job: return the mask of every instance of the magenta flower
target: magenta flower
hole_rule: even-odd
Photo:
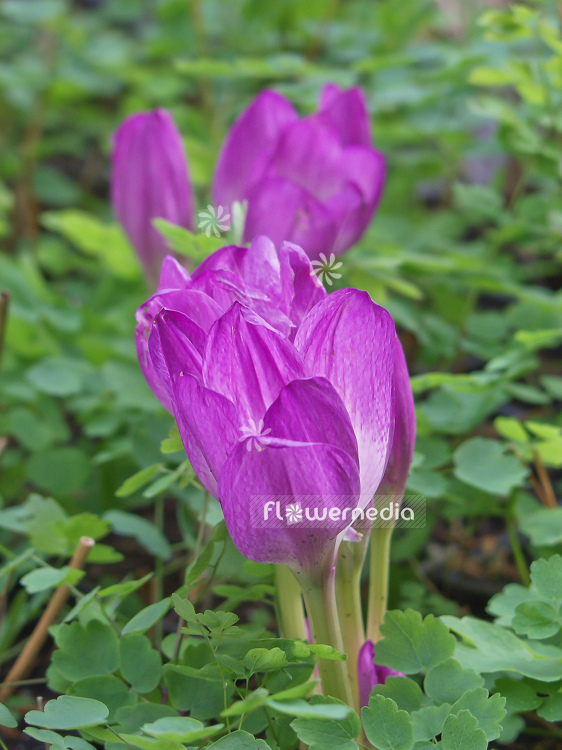
[[[385,666],[377,665],[375,659],[375,648],[373,642],[369,640],[364,643],[359,653],[358,665],[359,698],[361,707],[368,705],[370,695],[373,689],[377,685],[384,685],[388,677],[405,677],[405,675]]]
[[[111,196],[114,212],[129,238],[139,257],[149,283],[154,286],[159,276],[162,261],[169,251],[166,240],[152,224],[154,219],[161,218],[193,231],[194,225],[194,197],[182,140],[172,117],[166,110],[158,109],[133,115],[124,121],[115,133],[112,157]]]
[[[385,167],[383,155],[372,147],[369,116],[362,91],[358,87],[343,91],[333,83],[323,87],[318,113],[300,120],[290,102],[274,91],[267,90],[259,94],[233,125],[222,148],[214,176],[213,194],[216,204],[230,206],[235,201],[249,201],[244,238],[246,242],[261,234],[266,234],[277,244],[285,240],[299,244],[312,260],[324,255],[343,253],[360,238],[366,229],[380,201],[385,177]]]
[[[361,291],[346,288],[326,296],[302,250],[286,242],[278,249],[266,237],[259,237],[248,248],[226,247],[212,254],[190,276],[170,258],[164,262],[159,291],[138,310],[137,344],[141,366],[154,393],[174,412],[188,457],[203,486],[220,500],[231,536],[241,552],[254,561],[285,563],[296,569],[309,570],[333,553],[336,537],[349,526],[351,509],[368,504],[383,478],[391,447],[395,421],[393,396],[396,334],[391,316]],[[315,527],[280,522],[273,528],[264,524],[264,505],[270,498],[281,498],[295,507],[306,500],[320,513],[336,506],[335,517],[325,515]]]

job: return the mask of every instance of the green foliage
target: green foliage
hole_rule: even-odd
[[[388,179],[378,216],[355,248],[343,257],[341,286],[357,285],[392,312],[408,356],[417,405],[418,439],[407,492],[427,497],[427,528],[395,531],[390,589],[392,606],[377,646],[376,661],[408,674],[377,686],[363,715],[366,736],[378,748],[481,750],[497,738],[508,744],[538,716],[549,722],[562,721],[562,557],[562,508],[551,507],[561,488],[562,446],[560,355],[562,308],[560,296],[562,41],[554,2],[504,3],[479,11],[476,3],[435,3],[424,0],[345,2],[223,2],[6,0],[0,6],[0,82],[4,148],[0,157],[0,285],[12,293],[8,321],[0,336],[0,544],[1,658],[8,663],[58,588],[69,587],[70,600],[51,631],[55,641],[47,687],[62,696],[27,714],[27,735],[56,750],[222,748],[228,750],[360,747],[360,718],[339,704],[311,694],[314,659],[345,658],[334,649],[275,638],[269,631],[275,595],[271,568],[245,566],[229,541],[217,501],[207,500],[185,457],[177,429],[146,385],[137,365],[133,334],[135,309],[148,295],[134,251],[109,211],[107,175],[111,134],[126,114],[162,106],[171,110],[185,139],[199,209],[207,206],[213,168],[226,130],[251,97],[267,86],[283,92],[303,115],[313,111],[323,82],[363,86],[373,119],[374,140],[387,159]],[[206,237],[157,219],[154,226],[192,264],[239,237],[245,207],[235,206],[229,235]],[[501,580],[518,580],[509,561],[508,537],[523,581],[532,558],[530,587],[511,582],[487,606],[494,623],[458,615],[457,602],[471,606],[478,581],[499,564]],[[95,539],[83,575],[68,565],[82,535]],[[0,724],[14,727],[17,703],[0,706]],[[469,588],[453,564],[473,572]]]

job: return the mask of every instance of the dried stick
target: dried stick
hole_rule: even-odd
[[[13,691],[14,687],[12,683],[17,682],[25,678],[33,666],[37,656],[48,636],[48,628],[52,625],[61,609],[69,596],[70,591],[69,586],[65,585],[56,589],[47,606],[24,648],[10,670],[4,682],[0,688],[0,702],[5,702]],[[88,537],[81,537],[69,565],[72,569],[81,569],[90,550],[95,544],[94,540]]]

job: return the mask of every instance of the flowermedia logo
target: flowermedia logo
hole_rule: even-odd
[[[313,271],[322,283],[325,281],[330,287],[333,283],[333,280],[341,278],[342,274],[336,271],[343,266],[341,261],[336,262],[336,258],[333,252],[330,255],[328,259],[324,253],[320,253],[319,256],[320,260],[314,260],[310,262],[313,267]]]
[[[223,232],[227,232],[230,228],[231,217],[226,208],[222,206],[215,207],[208,205],[206,210],[203,210],[198,213],[199,222],[197,227],[202,230],[208,238],[211,236],[211,232],[218,238]]]
[[[402,503],[394,501],[392,495],[377,496],[364,507],[360,507],[356,498],[306,496],[297,498],[282,496],[253,497],[251,503],[253,528],[326,528],[346,522],[357,530],[367,530],[373,527],[398,527],[421,528],[426,525],[426,504],[425,497],[419,495],[406,497]]]

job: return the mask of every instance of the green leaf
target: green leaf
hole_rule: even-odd
[[[444,615],[441,620],[455,632],[463,637],[463,641],[457,644],[455,657],[464,668],[471,669],[483,674],[497,672],[513,672],[545,682],[552,682],[562,678],[562,660],[538,655],[527,642],[523,642],[513,633],[497,625],[471,617],[458,618]]]
[[[269,649],[263,648],[253,648],[248,651],[243,660],[244,665],[250,674],[261,672],[265,672],[279,669],[287,664],[287,658],[284,652],[278,648]]]
[[[365,733],[369,741],[379,750],[412,750],[414,743],[414,733],[412,720],[406,711],[400,710],[394,701],[381,695],[374,695],[369,701],[368,706],[362,709],[361,716]]]
[[[325,707],[330,705],[335,708],[343,706],[349,711],[346,718],[337,720],[325,718],[297,718],[291,724],[299,739],[309,746],[309,750],[357,750],[358,746],[354,740],[361,732],[361,723],[357,714],[339,701],[333,698],[318,696],[313,696],[310,701],[311,706],[321,705]]]
[[[139,471],[131,476],[116,490],[115,495],[118,497],[126,497],[132,494],[142,487],[150,482],[162,469],[162,464],[155,464]]]
[[[547,560],[541,559],[534,561],[531,566],[531,576],[533,587],[546,601],[551,602],[558,608],[562,603],[562,556],[557,554],[552,556]]]
[[[100,598],[116,597],[123,599],[146,584],[153,576],[152,572],[137,580],[125,581],[118,584],[114,584],[104,588],[100,589],[99,594]]]
[[[85,626],[76,621],[68,625],[64,624],[58,627],[55,637],[56,644],[60,648],[53,654],[52,662],[60,673],[72,682],[91,676],[107,674],[115,671],[119,667],[118,644],[118,638],[113,628],[99,620],[90,620]],[[88,653],[97,655],[95,659],[87,659],[83,656]]]
[[[543,705],[537,711],[538,715],[547,721],[554,722],[562,721],[562,693],[559,692],[546,699]]]
[[[441,734],[443,726],[451,708],[449,704],[444,703],[438,706],[426,706],[415,712],[411,716],[414,732],[414,738],[416,742],[427,740],[431,740]]]
[[[112,510],[105,513],[104,516],[111,524],[115,533],[126,536],[132,536],[146,549],[156,557],[160,557],[164,560],[168,560],[171,555],[171,551],[170,544],[161,532],[151,523],[145,519],[139,516],[121,511],[116,510]]]
[[[107,707],[99,701],[85,698],[69,696],[61,696],[56,699],[48,701],[45,705],[43,711],[34,710],[27,713],[24,718],[28,724],[45,728],[59,730],[74,729],[103,724],[107,719],[109,712]]]
[[[40,392],[59,397],[69,396],[80,392],[83,388],[84,366],[81,361],[60,357],[51,357],[42,360],[27,371],[27,378]]]
[[[488,692],[485,688],[480,687],[466,693],[451,707],[451,714],[459,715],[460,712],[466,709],[478,720],[478,725],[485,733],[488,740],[491,741],[499,737],[502,729],[501,722],[506,714],[505,707],[506,699],[497,693],[489,697]]]
[[[242,730],[236,730],[208,746],[208,750],[256,750],[256,738]]]
[[[215,678],[202,675],[199,670],[191,667],[167,664],[165,668],[165,679],[169,692],[169,698],[172,706],[181,711],[187,711],[195,718],[202,720],[210,719],[215,717],[225,708],[225,699],[224,692],[226,692],[226,700],[230,701],[233,691],[231,682],[224,683],[220,677]]]
[[[123,635],[120,641],[120,667],[124,678],[130,683],[134,690],[141,694],[150,692],[159,684],[162,672],[162,660],[159,652],[152,648],[150,640],[145,636],[138,634]]]
[[[196,261],[201,261],[213,252],[224,245],[224,241],[219,237],[210,236],[208,237],[204,234],[195,234],[182,227],[173,224],[163,219],[154,219],[153,223],[156,228],[162,235],[168,239],[171,249]]]
[[[424,700],[424,696],[422,691],[418,684],[409,678],[400,676],[387,678],[384,684],[376,685],[372,691],[372,695],[380,695],[386,698],[390,698],[397,704],[398,708],[411,713],[421,708]]]
[[[152,627],[156,622],[160,621],[170,608],[171,602],[171,598],[167,598],[150,605],[144,608],[133,617],[122,629],[122,635],[134,633],[143,633]]]
[[[353,710],[343,704],[319,703],[317,704],[298,699],[281,701],[271,697],[266,702],[268,706],[281,713],[301,718],[312,719],[343,720],[349,717]]]
[[[457,715],[450,715],[445,722],[443,729],[441,745],[444,750],[485,750],[489,747],[485,732],[478,727],[478,721],[468,710],[464,710]]]
[[[196,614],[194,606],[190,600],[186,597],[181,597],[175,592],[172,596],[175,612],[187,622],[198,622],[197,614]]]
[[[33,454],[27,464],[26,473],[28,479],[38,487],[56,496],[67,496],[81,489],[86,483],[91,473],[91,464],[87,455],[77,447],[71,446],[64,446]]]
[[[447,627],[430,614],[422,621],[421,615],[416,611],[409,609],[404,612],[396,611],[387,612],[380,632],[384,637],[377,645],[377,660],[380,664],[388,666],[397,671],[412,674],[429,670],[452,656],[455,648],[455,639],[448,631]]]
[[[497,417],[494,421],[494,427],[501,436],[508,440],[518,443],[526,444],[529,440],[529,436],[522,424],[518,419],[507,417]]]
[[[50,567],[35,569],[21,578],[20,582],[25,587],[29,594],[33,594],[47,589],[56,587],[65,582],[74,585],[78,582],[83,575],[81,571],[64,566],[59,569]]]
[[[108,720],[112,721],[117,710],[124,706],[135,704],[137,699],[124,682],[113,674],[109,675],[99,675],[82,679],[75,683],[67,690],[70,695],[97,700],[103,703],[109,709],[109,715]]]
[[[222,717],[238,716],[244,714],[248,714],[265,704],[269,697],[269,691],[264,688],[259,688],[249,693],[241,700],[235,702],[221,713]]]
[[[455,659],[449,659],[430,670],[427,675],[424,682],[424,688],[427,695],[440,703],[448,703],[452,705],[468,691],[481,687],[484,683],[484,679],[472,669],[463,669]]]
[[[556,634],[560,629],[561,622],[558,614],[549,603],[539,601],[528,601],[517,606],[512,624],[513,628],[518,635],[525,635],[532,639],[541,639],[548,638]]]
[[[17,721],[8,709],[4,704],[0,703],[0,725],[10,728],[13,728],[17,727],[18,723]]]
[[[156,720],[152,723],[143,724],[142,730],[147,734],[149,734],[158,739],[180,742],[194,742],[220,732],[224,726],[223,724],[205,727],[200,721],[189,717],[167,717]]]
[[[507,496],[513,488],[521,485],[527,474],[527,470],[514,455],[505,455],[505,447],[499,442],[491,439],[476,437],[465,442],[454,452],[455,468],[455,474],[461,481],[491,494]]]
[[[144,724],[154,722],[161,718],[173,716],[177,716],[177,712],[170,706],[157,703],[143,702],[133,706],[126,706],[118,710],[116,716],[116,720],[121,727],[127,732],[138,732]]]

